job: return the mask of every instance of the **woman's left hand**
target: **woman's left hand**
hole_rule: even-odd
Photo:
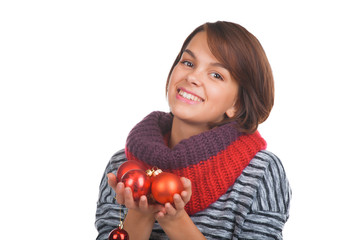
[[[184,191],[179,194],[174,194],[174,205],[170,204],[169,202],[165,204],[165,211],[158,212],[155,216],[155,218],[158,222],[168,237],[175,240],[180,239],[194,239],[207,240],[193,222],[189,215],[187,213],[184,208],[185,206],[190,200],[192,192],[191,189],[191,181],[183,177],[181,179],[184,187]]]
[[[165,212],[159,212],[155,215],[155,219],[161,224],[162,221],[171,220],[178,218],[181,214],[186,213],[184,208],[185,206],[190,200],[192,192],[191,189],[191,181],[185,177],[181,177],[181,180],[183,184],[184,188],[184,190],[179,194],[174,194],[173,198],[174,200],[174,206],[170,203],[165,203]]]

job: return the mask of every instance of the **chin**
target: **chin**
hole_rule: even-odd
[[[172,112],[173,116],[179,119],[186,120],[190,120],[196,118],[196,116],[192,113],[175,108],[170,110]]]

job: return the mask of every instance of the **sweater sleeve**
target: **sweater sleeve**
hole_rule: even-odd
[[[274,240],[281,240],[283,227],[289,216],[289,206],[291,195],[291,191],[288,180],[287,180],[284,169],[279,159],[273,154],[267,151],[262,151],[261,155],[258,159],[261,161],[268,163],[263,176],[259,180],[258,188],[252,205],[250,211],[246,216],[239,235],[237,239],[251,239]]]
[[[112,188],[108,185],[107,178],[107,174],[111,172],[115,174],[118,168],[126,159],[124,150],[120,150],[112,156],[106,168],[100,183],[99,191],[99,195],[97,205],[95,226],[98,232],[97,240],[104,240],[108,239],[108,235],[114,228],[118,227],[120,220],[120,206],[115,199],[115,193]],[[125,214],[122,212],[122,217]],[[122,211],[124,208],[121,208]]]

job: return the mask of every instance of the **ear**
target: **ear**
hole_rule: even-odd
[[[234,117],[237,111],[237,106],[236,108],[235,103],[233,106],[228,109],[225,113],[227,116],[227,117],[231,118]]]

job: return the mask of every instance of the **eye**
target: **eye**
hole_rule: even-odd
[[[223,80],[223,77],[219,74],[215,72],[210,74],[212,75],[210,76],[212,76],[217,79],[222,80]]]
[[[181,62],[182,64],[188,67],[193,67],[194,66],[192,62],[185,60]]]

